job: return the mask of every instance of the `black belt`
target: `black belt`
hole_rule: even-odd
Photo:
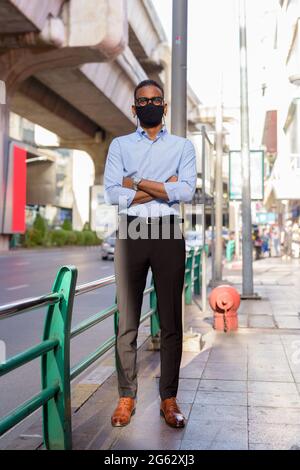
[[[172,224],[177,223],[183,223],[184,219],[181,217],[174,214],[166,215],[167,216],[151,217],[143,217],[124,214],[120,214],[120,218],[126,220],[130,222],[138,218],[140,222],[148,225],[151,224],[156,224],[158,223],[160,225],[164,223],[168,223]]]

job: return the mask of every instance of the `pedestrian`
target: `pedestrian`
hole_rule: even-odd
[[[270,236],[268,228],[263,231],[262,240],[262,253],[263,257],[270,256]]]
[[[275,226],[272,228],[271,237],[274,255],[275,257],[279,257],[280,255],[280,232],[278,226]]]
[[[294,258],[299,258],[300,250],[300,235],[299,226],[297,222],[294,222],[293,226],[292,227],[292,253]]]
[[[227,241],[226,248],[226,260],[229,262],[231,262],[234,257],[235,253],[235,235],[234,231],[231,231],[229,235],[229,240]]]
[[[114,138],[109,148],[104,174],[105,197],[106,203],[118,205],[119,219],[115,250],[115,267],[117,294],[117,303],[119,314],[115,347],[118,382],[119,400],[111,418],[112,426],[124,426],[128,424],[135,410],[137,395],[137,337],[144,291],[149,268],[151,267],[157,297],[161,334],[161,375],[159,384],[160,402],[160,412],[167,424],[173,427],[184,427],[185,419],[176,401],[182,352],[182,296],[185,272],[185,240],[182,233],[179,202],[190,202],[195,194],[197,176],[195,148],[189,140],[168,133],[164,120],[167,110],[162,87],[154,80],[145,80],[136,87],[134,94],[133,117],[137,119],[137,127],[135,132],[121,137]]]
[[[289,259],[287,260],[291,259],[292,255],[292,239],[293,235],[292,228],[292,221],[288,220],[285,225],[283,230],[281,234],[281,243],[283,251],[283,258],[284,260]]]
[[[253,240],[255,251],[255,260],[259,260],[261,256],[262,248],[262,240],[259,234],[259,230],[258,229],[254,231],[254,240]]]

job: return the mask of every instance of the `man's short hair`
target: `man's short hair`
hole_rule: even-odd
[[[164,91],[161,85],[157,82],[154,80],[148,79],[139,83],[136,87],[134,91],[134,98],[136,101],[136,97],[137,91],[141,88],[151,86],[157,87],[162,93],[163,99],[164,97]]]

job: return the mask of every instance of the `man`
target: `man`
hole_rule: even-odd
[[[277,225],[274,225],[271,232],[271,238],[273,243],[274,255],[275,257],[279,257],[280,255],[280,232]]]
[[[289,259],[287,260],[291,259],[292,255],[292,239],[293,235],[292,226],[292,221],[289,219],[286,223],[284,228],[281,234],[281,244],[283,248],[283,257],[282,257],[284,260]]]
[[[104,174],[105,198],[107,203],[119,205],[119,223],[115,251],[115,266],[119,320],[116,343],[116,358],[119,394],[120,398],[111,420],[113,426],[124,426],[128,424],[135,410],[137,390],[137,337],[144,291],[149,267],[151,267],[158,301],[158,310],[161,332],[161,375],[159,387],[161,400],[160,411],[166,422],[173,427],[183,427],[186,421],[177,404],[176,399],[182,350],[182,294],[185,270],[185,241],[180,228],[179,201],[187,202],[192,200],[196,185],[196,166],[195,149],[189,140],[169,134],[162,122],[167,112],[167,105],[164,101],[164,92],[160,85],[151,79],[140,83],[135,89],[132,110],[133,116],[138,119],[139,125],[134,133],[116,138],[112,142],[109,149]],[[141,230],[137,234],[137,227]]]

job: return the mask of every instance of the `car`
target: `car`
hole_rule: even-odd
[[[198,247],[203,245],[203,240],[202,233],[198,232],[200,231],[192,230],[190,230],[185,233],[186,249],[189,250],[189,249]]]
[[[116,239],[116,233],[113,233],[104,239],[103,243],[101,245],[101,256],[102,260],[114,259],[114,255]]]
[[[185,233],[186,246],[186,250],[188,251],[192,248],[201,247],[203,246],[203,236],[202,231],[196,230],[190,230]],[[206,230],[206,238],[205,243],[207,247],[208,251],[208,256],[211,256],[212,236],[212,232],[208,230]]]

